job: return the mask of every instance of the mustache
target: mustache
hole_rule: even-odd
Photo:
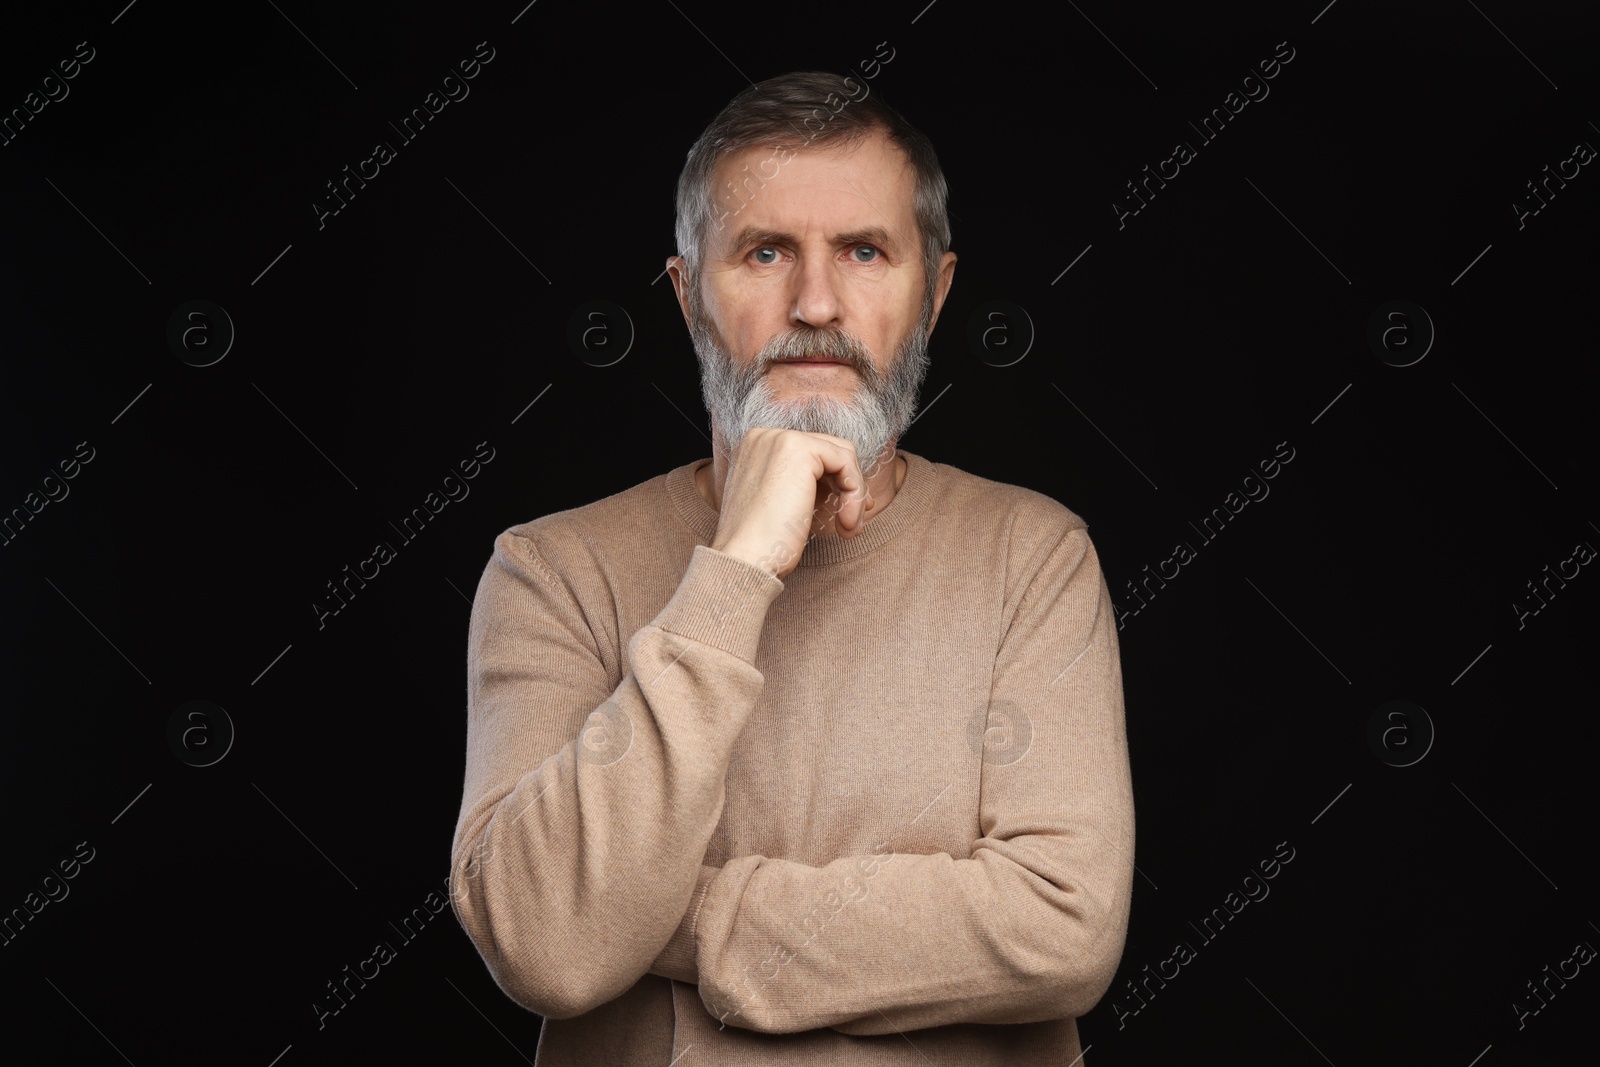
[[[787,332],[770,340],[757,354],[756,369],[764,372],[773,362],[808,357],[821,357],[846,363],[861,371],[873,368],[871,352],[859,339],[837,327],[806,327]]]

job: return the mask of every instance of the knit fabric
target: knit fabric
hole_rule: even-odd
[[[908,466],[901,489],[856,539],[817,535],[784,579],[711,547],[719,517],[693,483],[703,458],[592,504],[544,516],[500,533],[477,590],[470,621],[465,784],[452,852],[452,908],[502,991],[543,1020],[537,1067],[757,1065],[1082,1065],[1076,1021],[1106,993],[1123,949],[1133,885],[1134,819],[1117,641],[1109,593],[1084,521],[1056,500],[901,451]]]

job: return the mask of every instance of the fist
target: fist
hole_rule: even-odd
[[[747,432],[723,490],[719,523],[711,548],[744,559],[781,579],[795,568],[807,541],[833,518],[839,536],[851,539],[862,532],[872,501],[852,443],[833,435],[785,429],[757,427]]]

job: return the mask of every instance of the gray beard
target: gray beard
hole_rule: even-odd
[[[926,293],[919,322],[898,347],[886,375],[878,369],[864,343],[836,327],[803,327],[778,335],[764,346],[750,366],[739,366],[717,337],[700,299],[698,280],[690,282],[691,337],[701,369],[703,399],[713,424],[736,459],[738,447],[750,428],[767,427],[828,434],[852,442],[864,475],[868,477],[894,458],[896,441],[908,430],[916,409],[918,393],[929,365],[927,349],[932,312],[932,290]],[[849,402],[825,394],[786,401],[775,400],[765,374],[775,361],[817,354],[849,363],[862,380]]]

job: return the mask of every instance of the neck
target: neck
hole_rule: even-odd
[[[872,472],[863,471],[873,504],[865,519],[867,523],[885,510],[900,488],[906,475],[907,463],[896,451],[896,441],[891,441],[885,450],[890,459],[882,463]],[[719,513],[724,487],[733,465],[732,451],[719,431],[713,426],[713,462],[695,472],[695,482],[701,496]],[[836,533],[834,516],[829,515],[817,535]],[[826,495],[819,482],[818,508]]]

